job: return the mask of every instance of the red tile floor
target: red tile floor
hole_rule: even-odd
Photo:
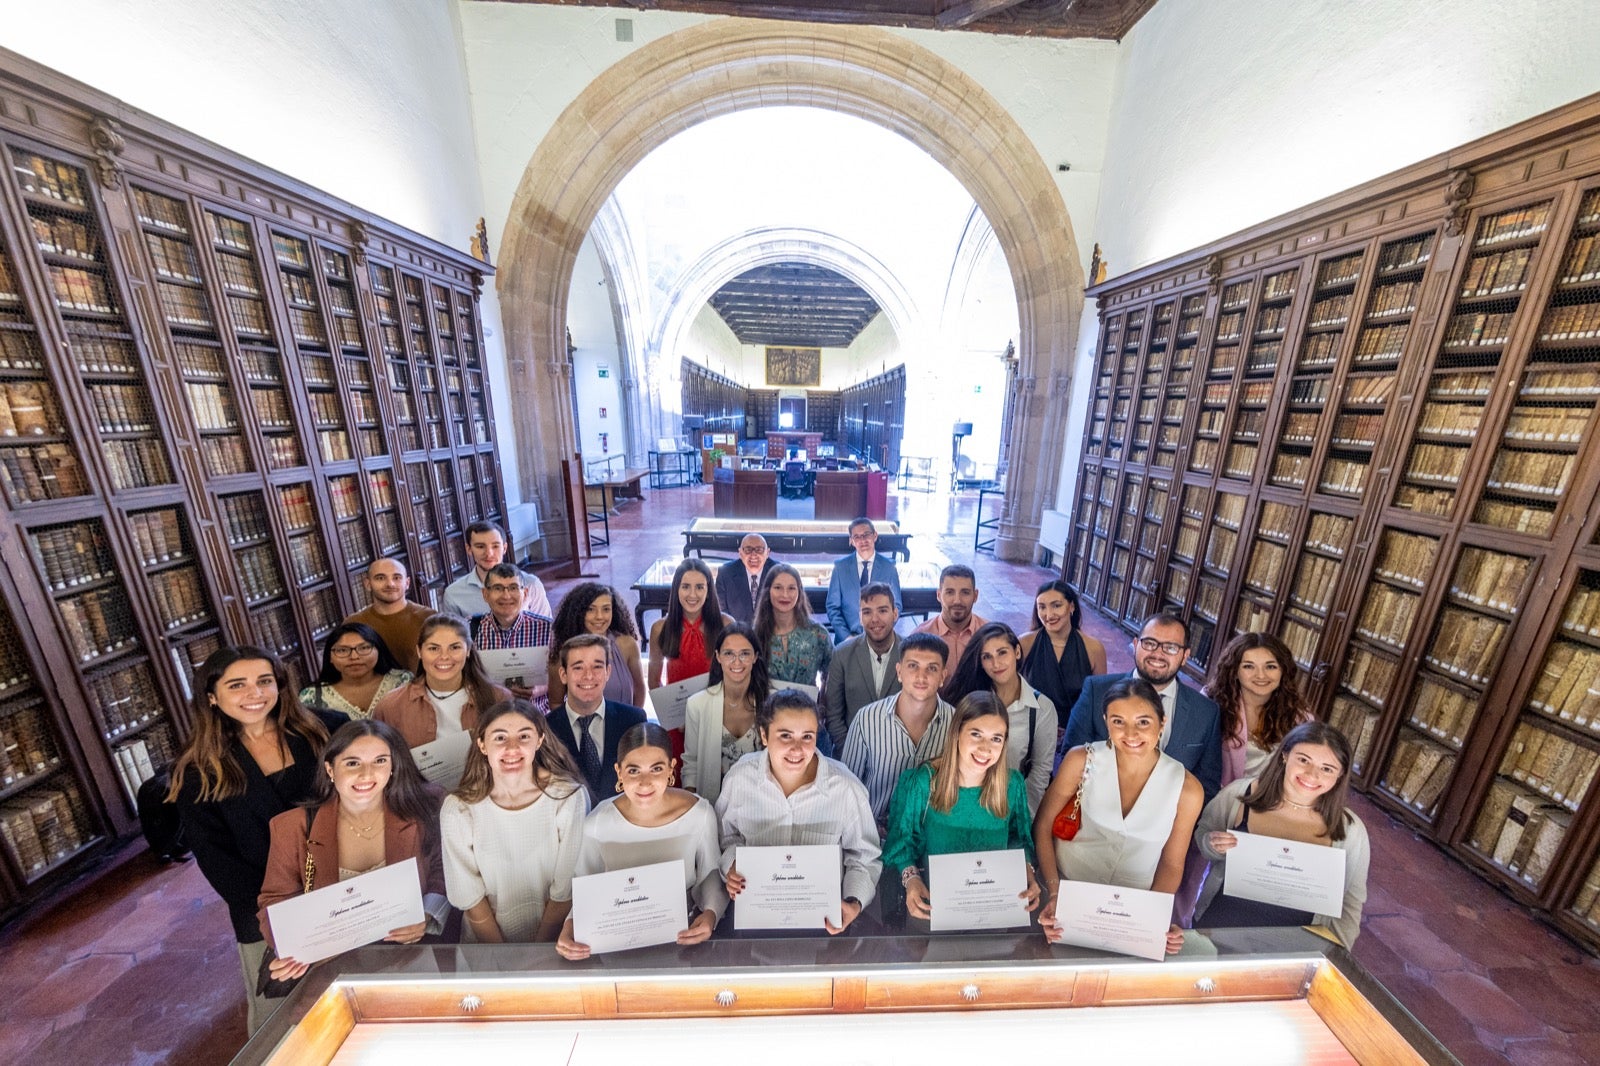
[[[228,917],[193,864],[160,866],[137,841],[124,847],[53,902],[0,929],[0,1062],[43,1064],[178,1063],[200,1065],[227,1062],[244,1040],[244,1005]],[[1358,797],[1356,808],[1370,830],[1374,851],[1364,929],[1355,954],[1463,1063],[1600,1064],[1600,961],[1576,947],[1427,842]],[[891,498],[892,516],[917,535],[912,549],[920,555],[930,542],[949,559],[975,562],[984,616],[1025,625],[1033,590],[1050,572],[973,555],[974,495],[910,494]],[[613,520],[611,553],[584,568],[625,590],[656,556],[680,553],[684,519],[711,510],[707,488],[650,491],[646,504],[630,503]],[[1131,659],[1125,634],[1091,612],[1084,625],[1107,643],[1113,670],[1126,669]],[[556,595],[572,582],[552,581]]]

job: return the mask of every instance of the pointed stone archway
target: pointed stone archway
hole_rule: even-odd
[[[1066,418],[1055,417],[1068,398],[1085,282],[1071,221],[1048,167],[1017,123],[983,88],[950,62],[906,39],[885,31],[719,18],[647,44],[599,75],[563,112],[529,160],[506,222],[496,283],[504,329],[523,498],[538,501],[548,553],[566,554],[559,460],[572,452],[575,440],[564,339],[567,293],[577,252],[600,207],[628,171],[655,147],[688,127],[718,115],[763,106],[809,106],[835,110],[874,122],[916,143],[963,184],[991,224],[1013,275],[1020,321],[1018,393],[1008,449],[1012,462],[996,550],[1002,558],[1031,561],[1041,515],[1058,482]]]

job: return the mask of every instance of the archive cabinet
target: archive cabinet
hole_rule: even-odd
[[[47,892],[103,844],[136,831],[136,787],[167,766],[184,741],[194,668],[223,643],[256,643],[283,657],[297,686],[319,666],[321,638],[367,600],[361,574],[375,556],[403,558],[413,573],[413,595],[426,604],[468,565],[460,535],[468,522],[505,515],[477,304],[486,266],[164,124],[7,52],[0,57],[0,596],[0,915]]]
[[[1591,946],[1600,946],[1600,803],[1593,785],[1600,753],[1600,457],[1600,98],[1590,98],[1227,239],[1096,287],[1101,319],[1066,573],[1087,599],[1132,632],[1150,612],[1171,608],[1189,619],[1197,681],[1236,632],[1272,631],[1291,648],[1309,698],[1353,743],[1355,785]]]

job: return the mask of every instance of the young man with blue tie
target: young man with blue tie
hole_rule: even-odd
[[[893,560],[875,553],[875,546],[878,534],[872,519],[860,516],[849,524],[849,538],[854,552],[835,561],[826,600],[826,610],[836,645],[864,632],[859,615],[859,591],[875,582],[890,586],[896,611],[902,610],[899,576]]]
[[[646,720],[645,712],[639,708],[605,699],[604,694],[609,674],[609,659],[606,638],[595,634],[581,634],[568,639],[558,650],[558,671],[566,693],[565,704],[551,709],[548,719],[552,732],[572,753],[582,773],[589,792],[591,807],[614,794],[616,783],[615,767],[618,741],[629,728]]]

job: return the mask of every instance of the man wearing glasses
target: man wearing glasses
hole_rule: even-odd
[[[1148,617],[1132,645],[1136,668],[1129,675],[1103,675],[1089,678],[1071,712],[1056,758],[1057,768],[1066,752],[1075,746],[1107,739],[1104,692],[1116,681],[1136,677],[1150,683],[1162,697],[1164,709],[1161,743],[1163,752],[1183,764],[1201,782],[1207,802],[1219,791],[1222,762],[1219,707],[1210,699],[1177,679],[1189,655],[1187,627],[1179,616],[1166,612]]]
[[[770,558],[768,544],[759,533],[749,533],[740,541],[739,558],[728,561],[718,568],[715,579],[718,601],[723,611],[738,621],[749,624],[753,622],[760,583],[776,562]]]
[[[546,663],[553,633],[553,623],[550,618],[523,608],[526,592],[523,572],[511,563],[503,562],[490,567],[485,573],[481,596],[489,611],[470,618],[469,627],[470,636],[493,680],[506,684],[514,696],[543,704],[548,684],[526,675],[505,677],[496,667],[499,658],[492,653],[509,650],[541,648],[546,650],[533,657],[538,663]]]
[[[826,600],[826,611],[834,637],[834,643],[839,644],[863,632],[859,611],[860,590],[874,583],[885,583],[892,590],[895,611],[902,610],[901,593],[898,572],[892,559],[875,554],[875,546],[878,535],[873,520],[859,516],[849,524],[849,538],[854,552],[835,561]]]

